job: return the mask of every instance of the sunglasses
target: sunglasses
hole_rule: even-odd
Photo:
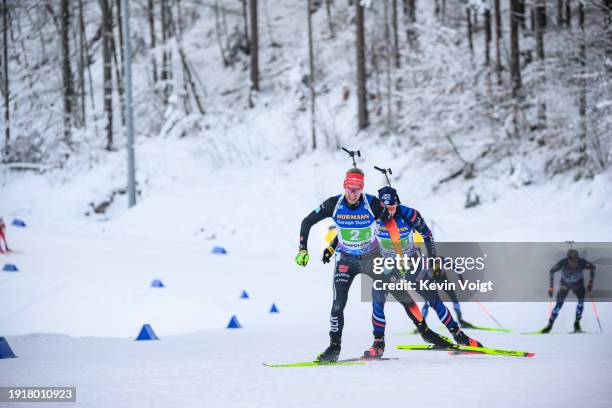
[[[363,190],[359,188],[354,189],[347,187],[345,187],[345,192],[348,194],[352,194],[361,193]]]

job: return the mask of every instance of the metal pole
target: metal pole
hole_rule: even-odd
[[[123,0],[123,23],[124,44],[125,50],[124,54],[125,88],[125,110],[127,141],[128,163],[128,207],[133,207],[136,203],[135,181],[134,132],[133,120],[132,97],[131,52],[129,24],[129,0]]]

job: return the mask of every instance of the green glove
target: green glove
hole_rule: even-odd
[[[296,263],[300,266],[301,266],[305,267],[309,260],[309,255],[307,249],[303,249],[298,252],[298,253],[295,258]]]

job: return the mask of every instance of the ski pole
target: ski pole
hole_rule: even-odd
[[[495,318],[480,301],[476,301],[480,308],[496,323],[499,328],[503,328],[502,326]]]
[[[548,317],[550,320],[550,318],[552,314],[552,299],[549,299],[548,306]]]
[[[589,295],[589,299],[590,298],[593,310],[594,313],[599,326],[600,331],[603,335],[603,331],[601,323],[599,314],[596,306],[596,302],[592,299],[592,295]]]

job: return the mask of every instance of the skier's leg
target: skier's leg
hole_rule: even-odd
[[[424,304],[421,310],[422,314],[424,320],[426,320],[428,313],[429,308],[429,304],[428,302],[424,302]]]
[[[584,281],[581,280],[572,286],[572,290],[576,296],[578,301],[576,309],[576,314],[574,326],[574,331],[581,331],[580,321],[581,319],[584,307],[585,291]]]
[[[408,291],[402,290],[389,291],[397,301],[401,303],[407,315],[415,325],[418,332],[425,341],[440,347],[448,347],[451,343],[429,328],[423,317],[419,308],[410,295]],[[389,281],[399,281],[399,271],[395,270],[389,275]]]
[[[341,340],[344,321],[344,316],[343,312],[347,302],[349,289],[354,278],[359,272],[360,267],[353,257],[343,254],[339,254],[336,259],[336,264],[333,279],[333,301],[330,316],[330,344],[324,352],[320,353],[317,357],[317,361],[322,362],[334,362],[338,359],[341,348]]]
[[[455,340],[459,344],[471,346],[482,347],[482,344],[476,340],[469,337],[461,330],[458,323],[454,320],[450,311],[444,304],[441,299],[437,290],[417,290],[417,293],[426,300],[435,311],[440,321],[444,324]],[[425,275],[412,275],[417,277],[414,280],[423,279]]]
[[[381,290],[376,290],[373,285],[372,290],[372,318],[373,332],[374,338],[379,339],[384,337],[385,331],[386,321],[384,311],[385,304],[387,295],[387,291]]]
[[[384,312],[384,308],[388,291],[382,290],[376,290],[373,285],[372,290],[372,320],[374,340],[371,346],[363,352],[363,358],[370,359],[375,359],[380,358],[384,355],[385,343],[384,339],[386,322]]]
[[[353,280],[357,273],[357,265],[351,261],[350,257],[343,254],[336,264],[333,280],[333,302],[330,317],[330,330],[329,335],[332,340],[341,340],[344,323],[344,310],[348,297],[348,293]]]
[[[549,322],[549,325],[553,325],[564,303],[564,302],[569,290],[568,286],[562,284],[557,294],[557,300],[555,305],[552,311]]]
[[[461,310],[460,303],[456,294],[454,290],[449,287],[444,290],[449,297],[453,304],[453,308],[456,314],[458,322],[460,326],[466,328],[473,327],[473,325],[463,320]],[[446,272],[442,272],[441,277],[443,281],[448,281],[448,278]]]
[[[0,230],[0,253],[4,253],[5,251],[2,247],[3,241],[6,248],[6,252],[8,252],[9,251],[8,246],[4,233],[4,231]]]

